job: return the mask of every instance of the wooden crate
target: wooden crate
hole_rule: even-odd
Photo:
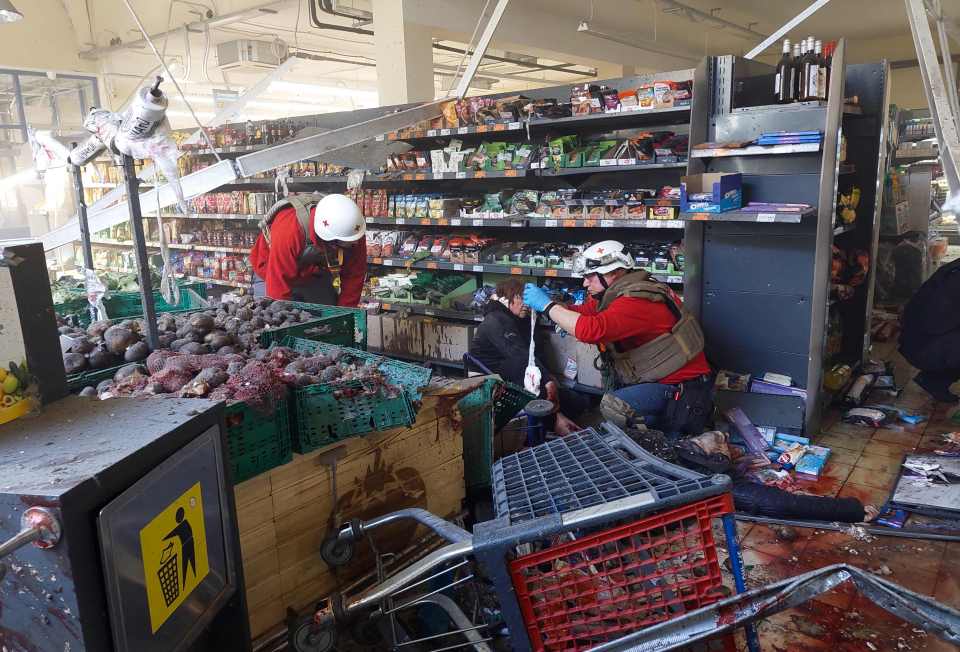
[[[332,529],[353,518],[367,519],[408,507],[421,507],[444,517],[459,513],[465,493],[464,487],[462,427],[455,403],[478,383],[467,380],[455,387],[426,392],[414,425],[357,437],[302,455],[298,455],[289,463],[235,487],[242,558],[252,636],[259,637],[282,622],[288,606],[301,611],[355,577],[373,570],[373,560],[364,541],[358,545],[355,557],[347,567],[334,572],[319,557],[320,544]],[[411,523],[388,527],[376,542],[383,551],[399,550],[413,544],[424,531]]]

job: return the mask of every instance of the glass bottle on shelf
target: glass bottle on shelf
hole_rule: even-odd
[[[800,97],[802,71],[801,66],[802,54],[802,43],[797,43],[793,45],[793,57],[791,69],[792,76],[791,85],[791,93],[793,101],[798,101]]]
[[[784,39],[783,44],[782,56],[777,64],[775,76],[774,94],[776,103],[784,104],[792,101],[792,90],[790,87],[791,76],[790,71],[792,67],[791,52],[791,44],[789,39]]]
[[[816,39],[814,48],[817,66],[817,99],[822,100],[826,99],[827,92],[826,83],[827,75],[826,62],[823,56],[822,49],[822,41]]]

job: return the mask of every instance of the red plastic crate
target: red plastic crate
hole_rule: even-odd
[[[510,562],[510,573],[532,646],[535,651],[585,650],[635,631],[679,616],[717,601],[723,597],[722,578],[711,523],[712,519],[733,512],[732,496],[727,493],[627,523],[571,541],[556,540],[550,548],[520,557]]]

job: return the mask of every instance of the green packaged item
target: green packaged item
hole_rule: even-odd
[[[492,212],[503,212],[503,204],[501,200],[501,193],[497,193],[489,193],[484,195],[484,202],[481,210]]]
[[[599,166],[603,156],[617,145],[617,141],[601,141],[594,144],[585,157],[584,165],[591,167]]]
[[[563,160],[564,161],[562,167],[573,168],[582,167],[584,163],[584,157],[585,149],[578,147],[567,153]]]
[[[534,190],[520,190],[515,193],[511,199],[510,203],[511,213],[526,214],[533,212],[537,209],[539,198],[539,193]]]
[[[556,167],[564,167],[564,162],[568,153],[575,149],[577,142],[577,136],[573,135],[569,135],[556,138],[549,141],[550,157],[550,164]]]

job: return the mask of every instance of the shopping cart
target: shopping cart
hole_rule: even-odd
[[[707,477],[670,464],[646,452],[613,424],[603,424],[500,459],[493,467],[495,519],[476,525],[473,534],[420,509],[402,510],[367,522],[352,521],[324,544],[322,554],[327,563],[341,565],[349,561],[353,545],[362,536],[389,523],[410,519],[429,528],[450,543],[355,596],[334,595],[322,602],[310,620],[299,623],[291,638],[297,651],[321,652],[330,648],[317,645],[329,641],[332,648],[335,628],[378,621],[473,579],[475,571],[492,585],[513,650],[585,650],[623,635],[709,605],[724,597],[718,554],[711,525],[713,517],[722,517],[738,592],[745,590],[732,516],[733,507],[728,476]],[[434,644],[431,649],[486,645],[486,639],[451,645]],[[483,625],[471,625],[471,631],[483,630]]]

